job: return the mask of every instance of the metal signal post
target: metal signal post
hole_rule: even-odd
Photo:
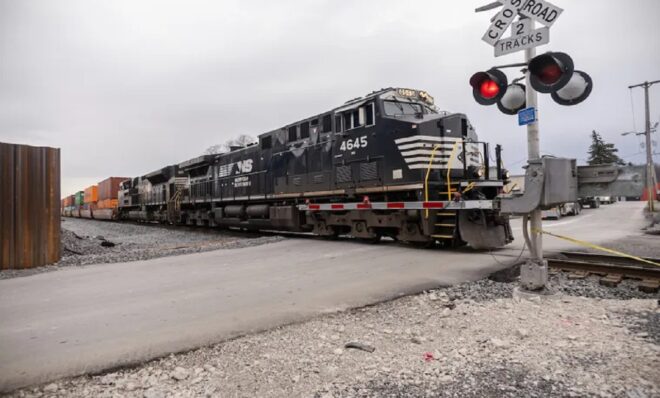
[[[547,266],[543,259],[542,231],[542,211],[538,208],[531,212],[530,217],[530,244],[533,246],[529,248],[532,259],[521,268],[521,282],[523,286],[532,287],[542,287],[546,285],[547,281]],[[528,153],[528,160],[540,159],[539,123],[538,119],[535,122],[527,125]],[[531,74],[529,70],[526,73],[526,107],[531,107],[535,108],[538,115],[538,95],[536,90],[532,89],[531,80]],[[525,49],[525,61],[527,65],[536,55],[536,47]],[[530,21],[532,30],[534,27],[534,21]]]

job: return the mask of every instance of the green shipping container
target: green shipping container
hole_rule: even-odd
[[[84,191],[80,191],[75,193],[75,205],[78,206],[82,206],[84,203]]]

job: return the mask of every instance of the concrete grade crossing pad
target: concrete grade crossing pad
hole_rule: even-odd
[[[87,266],[0,281],[0,391],[8,391],[23,386],[42,383],[62,377],[100,371],[202,346],[236,336],[307,319],[321,314],[375,303],[402,295],[418,293],[426,289],[479,279],[503,267],[488,253],[467,250],[451,251],[417,249],[393,243],[371,245],[350,241],[329,241],[313,238],[292,238],[284,241],[250,248],[224,250],[136,262]],[[602,242],[640,233],[643,220],[640,202],[627,202],[586,211],[580,216],[546,223],[547,230],[595,242]],[[494,253],[502,263],[515,258],[522,247],[519,220],[513,220],[516,243]],[[545,247],[554,250],[570,247],[564,242],[545,239]]]

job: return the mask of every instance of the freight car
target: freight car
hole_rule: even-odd
[[[449,247],[467,243],[476,248],[500,247],[513,240],[508,219],[497,212],[496,199],[509,175],[502,167],[500,146],[496,146],[494,160],[488,143],[479,141],[472,125],[464,114],[438,111],[430,94],[424,91],[398,88],[388,88],[349,101],[341,106],[260,135],[256,143],[222,154],[201,156],[121,182],[118,194],[118,216],[122,219],[165,222],[174,224],[229,227],[257,230],[306,231],[329,237],[345,235],[374,241],[385,235],[403,241],[426,244],[438,242]]]

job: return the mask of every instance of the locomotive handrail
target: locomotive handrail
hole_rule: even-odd
[[[451,164],[459,141],[456,141],[453,146],[451,154],[447,164],[447,192],[448,200],[451,201]],[[463,149],[465,149],[465,145],[464,141],[460,141],[463,143]],[[464,166],[467,162],[464,155]]]
[[[425,201],[428,201],[428,181],[430,174],[431,169],[436,151],[442,146],[439,144],[435,144],[432,150],[430,159],[427,168],[424,184],[424,189]],[[457,141],[453,145],[451,154],[447,164],[448,169],[447,172],[447,188],[448,200],[451,200],[451,182],[450,178],[451,164],[453,158],[459,141]],[[428,218],[430,210],[426,209],[425,214],[425,218]],[[464,140],[459,142],[462,142],[464,148]]]
[[[434,160],[435,155],[436,151],[442,146],[439,144],[437,144],[433,147],[430,159],[428,164],[426,173],[425,178],[424,188],[425,196],[425,201],[429,202],[428,201],[428,181],[433,160]],[[425,218],[428,218],[429,214],[429,210],[427,209],[426,208],[425,214]]]

